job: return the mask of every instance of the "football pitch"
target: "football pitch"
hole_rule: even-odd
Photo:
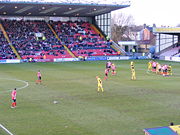
[[[170,122],[174,122],[174,124],[180,124],[179,118],[180,108],[180,63],[163,61],[159,61],[160,64],[172,64],[173,76],[165,77],[147,72],[147,66],[148,60],[134,60],[137,80],[133,81],[131,80],[130,61],[112,61],[117,67],[117,75],[113,77],[110,73],[107,81],[103,80],[106,61],[86,62],[42,63],[5,64],[0,64],[0,124],[4,125],[7,129],[15,135],[133,135],[144,135],[143,130],[145,128],[150,128],[162,126],[168,126]],[[17,108],[11,109],[11,90],[18,87],[17,96]],[[103,81],[104,92],[97,92],[97,82],[96,78],[97,74]],[[34,82],[37,78],[36,74],[38,70],[41,70],[43,83],[41,85]],[[6,135],[6,133],[0,128],[0,135]],[[57,101],[56,105],[53,101]]]

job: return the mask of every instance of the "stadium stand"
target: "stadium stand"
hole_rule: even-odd
[[[112,55],[117,55],[117,52],[116,52],[110,47],[111,43],[110,41],[106,41],[99,35],[96,32],[91,26],[90,23],[84,22],[83,21],[79,22],[78,21],[74,22],[71,21],[67,22],[59,22],[61,21],[53,23],[52,22],[53,27],[60,38],[63,44],[67,44],[65,45],[77,56],[93,56]]]
[[[16,57],[15,53],[14,53],[9,45],[8,41],[5,39],[3,34],[1,30],[0,35],[0,59],[16,59]]]
[[[110,35],[110,27],[111,11],[128,7],[130,6],[130,1],[122,2],[113,2],[105,1],[102,3],[99,2],[73,0],[68,2],[64,0],[58,1],[49,1],[45,0],[41,1],[25,0],[15,1],[17,0],[0,0],[0,6],[4,7],[0,11],[0,28],[2,32],[0,41],[2,45],[1,48],[1,55],[0,59],[27,59],[31,58],[36,59],[44,59],[67,58],[83,57],[98,56],[105,56],[120,55],[117,53],[120,49],[115,47],[113,42],[104,38],[108,35]]]
[[[51,21],[50,23],[60,39],[60,41],[57,39],[45,21],[27,21],[19,20],[21,21],[13,20],[2,20],[1,22],[5,29],[10,40],[17,51],[20,55],[22,59],[26,59],[31,57],[35,59],[40,59],[47,58],[51,59],[56,58],[72,58],[72,57],[63,46],[65,44],[72,52],[76,57],[83,56],[83,57],[90,56],[104,56],[117,55],[117,52],[111,48],[111,42],[106,40],[96,33],[96,31],[92,28],[90,23],[81,21],[81,22],[76,21],[76,22],[69,21],[67,22],[59,22],[61,21],[55,22]],[[43,35],[40,38],[35,35],[39,33]],[[14,56],[10,58],[15,58]],[[8,49],[11,50],[11,48]]]
[[[66,51],[62,45],[61,42],[56,39],[52,32],[49,28],[45,21],[26,21],[20,20],[22,21],[12,20],[3,20],[2,23],[5,29],[6,30],[12,44],[16,49],[23,59],[29,58],[32,57],[35,59],[40,59],[45,57],[48,58],[56,58],[67,57],[71,57]],[[44,35],[40,38],[36,37],[35,34],[36,33],[41,33]]]

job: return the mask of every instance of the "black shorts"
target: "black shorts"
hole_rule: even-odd
[[[40,77],[39,75],[38,80],[41,80],[41,76]]]
[[[111,64],[110,66],[106,65],[107,70],[109,68],[111,68]]]
[[[15,101],[16,103],[16,99],[12,99],[14,103]]]
[[[105,72],[105,76],[108,76],[107,72],[106,74]]]

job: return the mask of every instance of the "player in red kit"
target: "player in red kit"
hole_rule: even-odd
[[[40,70],[37,72],[37,76],[38,80],[36,80],[36,85],[37,83],[41,84],[41,80],[42,78]]]
[[[110,70],[106,68],[105,71],[105,75],[104,80],[107,80],[109,71]]]
[[[109,60],[106,64],[106,69],[108,69],[108,73],[109,72],[111,68],[111,64],[112,64]]]
[[[11,93],[12,103],[11,108],[15,108],[16,106],[16,87]]]

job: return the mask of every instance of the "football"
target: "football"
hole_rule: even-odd
[[[57,101],[53,101],[54,104],[57,104],[59,102]]]

